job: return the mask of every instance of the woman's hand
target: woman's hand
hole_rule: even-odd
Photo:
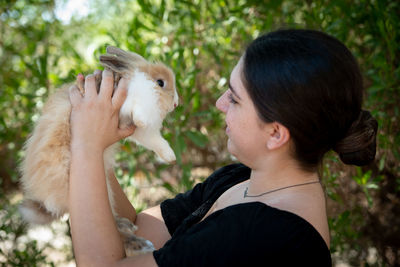
[[[128,81],[123,78],[119,81],[118,87],[113,95],[114,78],[112,71],[106,70],[102,73],[102,77],[99,94],[96,89],[95,75],[101,75],[101,72],[97,71],[94,75],[88,75],[84,82],[84,86],[85,92],[83,97],[77,86],[72,86],[69,93],[72,106],[71,117],[71,149],[86,149],[103,152],[107,147],[128,136],[134,133],[135,126],[123,129],[118,128],[119,120],[119,111],[127,95],[127,91]],[[83,75],[79,74],[77,78],[77,83],[82,84],[84,79]]]

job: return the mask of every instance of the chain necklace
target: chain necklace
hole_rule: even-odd
[[[293,187],[307,185],[309,184],[320,183],[319,179],[318,181],[314,181],[298,184],[288,186],[272,190],[256,195],[248,195],[248,187],[245,189],[243,198],[250,197],[258,197],[271,193],[281,190]]]

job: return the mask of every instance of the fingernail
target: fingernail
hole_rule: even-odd
[[[79,73],[77,76],[78,79],[83,79],[84,78],[83,74]]]
[[[106,69],[103,71],[103,75],[107,75],[108,76],[112,75],[112,71],[108,69]]]
[[[127,84],[128,80],[126,78],[122,77],[121,78],[118,83],[118,85],[125,86]]]

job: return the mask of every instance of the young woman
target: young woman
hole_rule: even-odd
[[[138,214],[129,202],[114,178],[112,185],[117,192],[118,213],[132,220],[139,228],[137,234],[151,241],[156,246],[156,251],[132,258],[124,258],[124,251],[108,202],[102,156],[104,149],[111,144],[133,133],[134,129],[118,129],[118,114],[126,93],[127,82],[122,79],[115,94],[112,96],[113,75],[107,71],[103,71],[100,91],[97,95],[93,75],[86,76],[84,98],[73,88],[70,94],[72,104],[71,123],[72,140],[71,144],[72,156],[70,178],[70,212],[73,243],[76,260],[80,266],[330,266],[329,235],[324,195],[318,172],[324,154],[331,149],[337,152],[344,163],[360,165],[369,163],[375,156],[377,122],[368,112],[361,109],[363,91],[362,78],[355,59],[345,46],[337,40],[319,31],[307,30],[279,30],[259,37],[250,44],[231,73],[228,90],[218,99],[216,105],[226,116],[227,149],[240,163],[226,166],[216,171],[203,183],[196,185],[193,189]]]

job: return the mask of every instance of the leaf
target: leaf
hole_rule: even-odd
[[[208,139],[206,136],[199,132],[195,131],[187,131],[189,132],[185,132],[185,134],[193,143],[202,148],[203,148],[207,145],[208,141]]]

